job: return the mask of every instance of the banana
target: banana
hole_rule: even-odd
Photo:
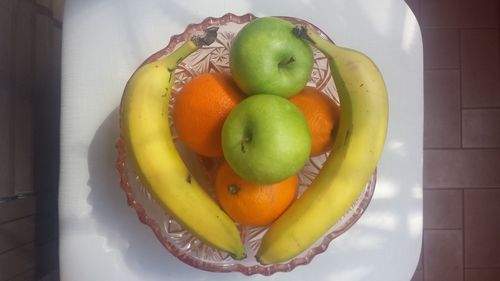
[[[169,108],[169,101],[174,80],[174,70],[180,61],[204,45],[208,45],[215,41],[217,34],[217,29],[209,29],[201,36],[195,36],[164,58],[141,66],[133,75],[127,83],[121,102],[121,126],[127,149],[141,181],[148,189],[162,206],[172,215],[187,229],[205,243],[218,249],[228,252],[236,259],[241,259],[245,257],[245,250],[238,230],[235,224],[203,189],[192,176],[175,148],[168,122]]]
[[[331,154],[315,179],[303,194],[278,220],[273,223],[263,238],[262,243],[256,255],[257,260],[263,264],[279,263],[295,257],[315,243],[332,226],[345,214],[362,192],[375,169],[382,152],[385,141],[388,123],[388,98],[386,88],[381,74],[375,64],[365,55],[355,50],[339,47],[321,37],[305,27],[298,26],[293,30],[296,35],[308,41],[327,56],[339,96],[341,108],[339,126]]]

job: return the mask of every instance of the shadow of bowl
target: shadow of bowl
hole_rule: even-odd
[[[106,251],[116,251],[120,253],[126,265],[139,276],[144,276],[144,280],[165,280],[165,276],[177,280],[183,279],[190,280],[200,280],[205,272],[198,272],[180,261],[165,250],[148,227],[139,222],[134,211],[129,208],[124,193],[120,190],[119,176],[115,168],[116,152],[114,147],[119,135],[119,111],[115,108],[101,124],[90,144],[88,155],[89,183],[90,191],[87,201],[92,208],[91,217],[96,221],[96,231],[105,238],[105,245]]]

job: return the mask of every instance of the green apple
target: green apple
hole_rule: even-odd
[[[256,19],[244,26],[235,37],[230,50],[230,67],[233,78],[242,91],[248,95],[259,94],[270,94],[285,97],[291,97],[304,88],[310,77],[313,65],[313,56],[311,47],[292,33],[294,25],[286,20],[274,17],[265,17]]]
[[[225,159],[237,174],[247,180],[254,183],[271,184],[285,179],[299,171],[308,159],[311,148],[311,138],[307,122],[302,112],[288,100],[279,96],[262,94],[249,97],[245,99],[231,111],[224,123],[222,131],[222,145]]]

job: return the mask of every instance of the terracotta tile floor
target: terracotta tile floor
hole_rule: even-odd
[[[416,15],[422,30],[424,53],[424,88],[425,110],[424,133],[424,234],[421,262],[416,271],[412,281],[500,281],[500,169],[500,80],[500,0],[409,0],[408,3]]]
[[[424,234],[421,258],[412,281],[500,281],[500,20],[500,0],[407,0],[420,22],[423,37],[425,73],[424,180]],[[0,42],[11,42],[0,46],[0,281],[57,280],[57,199],[59,83],[62,0],[0,0]],[[25,82],[34,78],[33,85]]]
[[[39,280],[48,281],[57,280],[58,246],[58,229],[57,200],[59,133],[61,30],[62,0],[0,0],[0,281],[24,281]]]

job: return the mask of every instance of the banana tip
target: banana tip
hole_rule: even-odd
[[[238,260],[242,260],[246,258],[247,256],[245,252],[241,252],[243,253],[231,253],[230,255],[233,259]]]
[[[256,255],[255,258],[258,263],[262,265],[267,265],[270,263],[263,262],[261,258],[260,259],[259,255]]]

